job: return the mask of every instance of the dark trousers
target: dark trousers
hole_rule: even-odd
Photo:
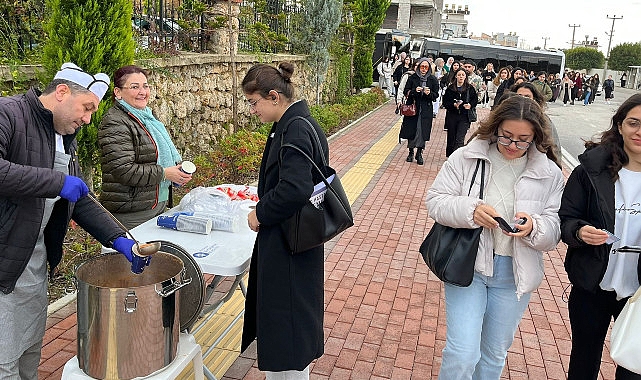
[[[448,111],[445,122],[447,129],[446,158],[448,157],[457,149],[465,145],[465,137],[470,126],[467,114],[459,114],[455,111]]]
[[[623,308],[628,298],[617,301],[615,291],[605,291],[599,288],[595,294],[578,287],[573,286],[570,293],[568,305],[572,336],[572,345],[568,375],[568,380],[596,380],[599,372],[604,343],[611,320],[617,317]],[[615,376],[615,380],[640,380],[641,376],[633,373],[618,365]]]

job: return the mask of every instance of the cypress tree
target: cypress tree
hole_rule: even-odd
[[[135,43],[132,36],[132,23],[133,3],[129,0],[47,0],[47,9],[50,16],[45,25],[45,29],[49,37],[43,52],[43,64],[49,78],[52,78],[64,62],[72,62],[91,74],[102,72],[112,77],[114,72],[119,68],[133,63],[135,47]],[[87,184],[92,186],[94,169],[98,166],[99,150],[97,142],[97,128],[104,112],[111,104],[113,82],[98,110],[93,116],[90,124],[82,127],[77,135],[80,162]]]
[[[301,45],[308,56],[307,61],[312,70],[310,81],[315,87],[316,91],[316,104],[320,103],[321,86],[324,81],[329,64],[329,47],[341,20],[342,0],[306,0],[304,3],[304,18],[301,31]]]
[[[356,88],[368,88],[372,83],[373,66],[372,58],[375,47],[375,35],[382,25],[387,11],[391,3],[391,0],[354,0],[354,7],[355,37],[354,46],[354,84]]]

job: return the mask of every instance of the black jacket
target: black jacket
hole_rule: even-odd
[[[568,246],[565,262],[565,267],[569,279],[572,284],[588,291],[596,292],[607,268],[611,244],[605,244],[597,246],[589,245],[579,240],[576,235],[578,230],[583,226],[588,225],[614,232],[615,216],[615,183],[607,166],[612,160],[611,154],[604,146],[599,146],[584,152],[579,157],[580,165],[575,168],[568,180],[562,198],[559,214],[561,221],[561,238]],[[637,268],[641,280],[641,264]]]
[[[18,279],[24,270],[31,256],[38,237],[44,212],[46,198],[54,198],[58,196],[64,184],[65,174],[53,169],[56,145],[52,113],[44,107],[38,98],[39,93],[32,88],[26,94],[0,99],[0,291],[8,294],[12,292]],[[61,198],[55,204],[50,219],[44,230],[44,238],[50,272],[52,272],[60,261],[63,253],[63,241],[71,218],[104,245],[109,246],[111,241],[125,233],[91,199],[85,197],[74,203]],[[69,164],[69,175],[81,176],[76,148],[75,135],[65,135],[63,139],[65,150],[71,157]]]
[[[256,213],[260,226],[251,260],[245,310],[241,351],[245,350],[253,340],[257,339],[258,368],[264,371],[301,370],[323,354],[324,346],[323,324],[324,306],[324,250],[322,246],[294,255],[290,251],[284,236],[281,224],[309,201],[315,183],[320,182],[320,178],[312,169],[311,163],[293,149],[284,148],[282,163],[278,164],[281,144],[291,143],[299,147],[321,167],[321,154],[329,161],[329,151],[325,135],[317,123],[311,116],[306,101],[300,101],[290,106],[278,122],[273,124],[263,155],[259,172],[258,193],[260,200],[256,206]],[[312,131],[305,121],[293,118],[300,115],[312,123],[322,144],[319,149]]]

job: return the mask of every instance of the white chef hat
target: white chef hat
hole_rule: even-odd
[[[64,79],[75,83],[87,89],[92,92],[101,100],[109,87],[110,80],[107,74],[102,73],[98,73],[94,75],[89,74],[73,63],[67,62],[62,65],[59,71],[55,75],[54,79]]]

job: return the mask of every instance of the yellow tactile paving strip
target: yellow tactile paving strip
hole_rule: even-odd
[[[341,182],[351,205],[355,201],[369,183],[374,175],[378,170],[398,143],[398,137],[402,120],[400,118],[391,129],[365,153],[351,169],[341,177]]]
[[[196,322],[192,329],[195,339],[201,346],[203,354],[203,363],[217,379],[221,379],[227,370],[238,357],[242,330],[242,315],[244,311],[244,297],[238,288],[231,299],[218,310]],[[390,154],[398,144],[398,137],[402,120],[400,118],[390,130],[363,155],[348,172],[340,178],[351,205],[357,199]],[[190,364],[176,379],[193,379],[193,369]]]

